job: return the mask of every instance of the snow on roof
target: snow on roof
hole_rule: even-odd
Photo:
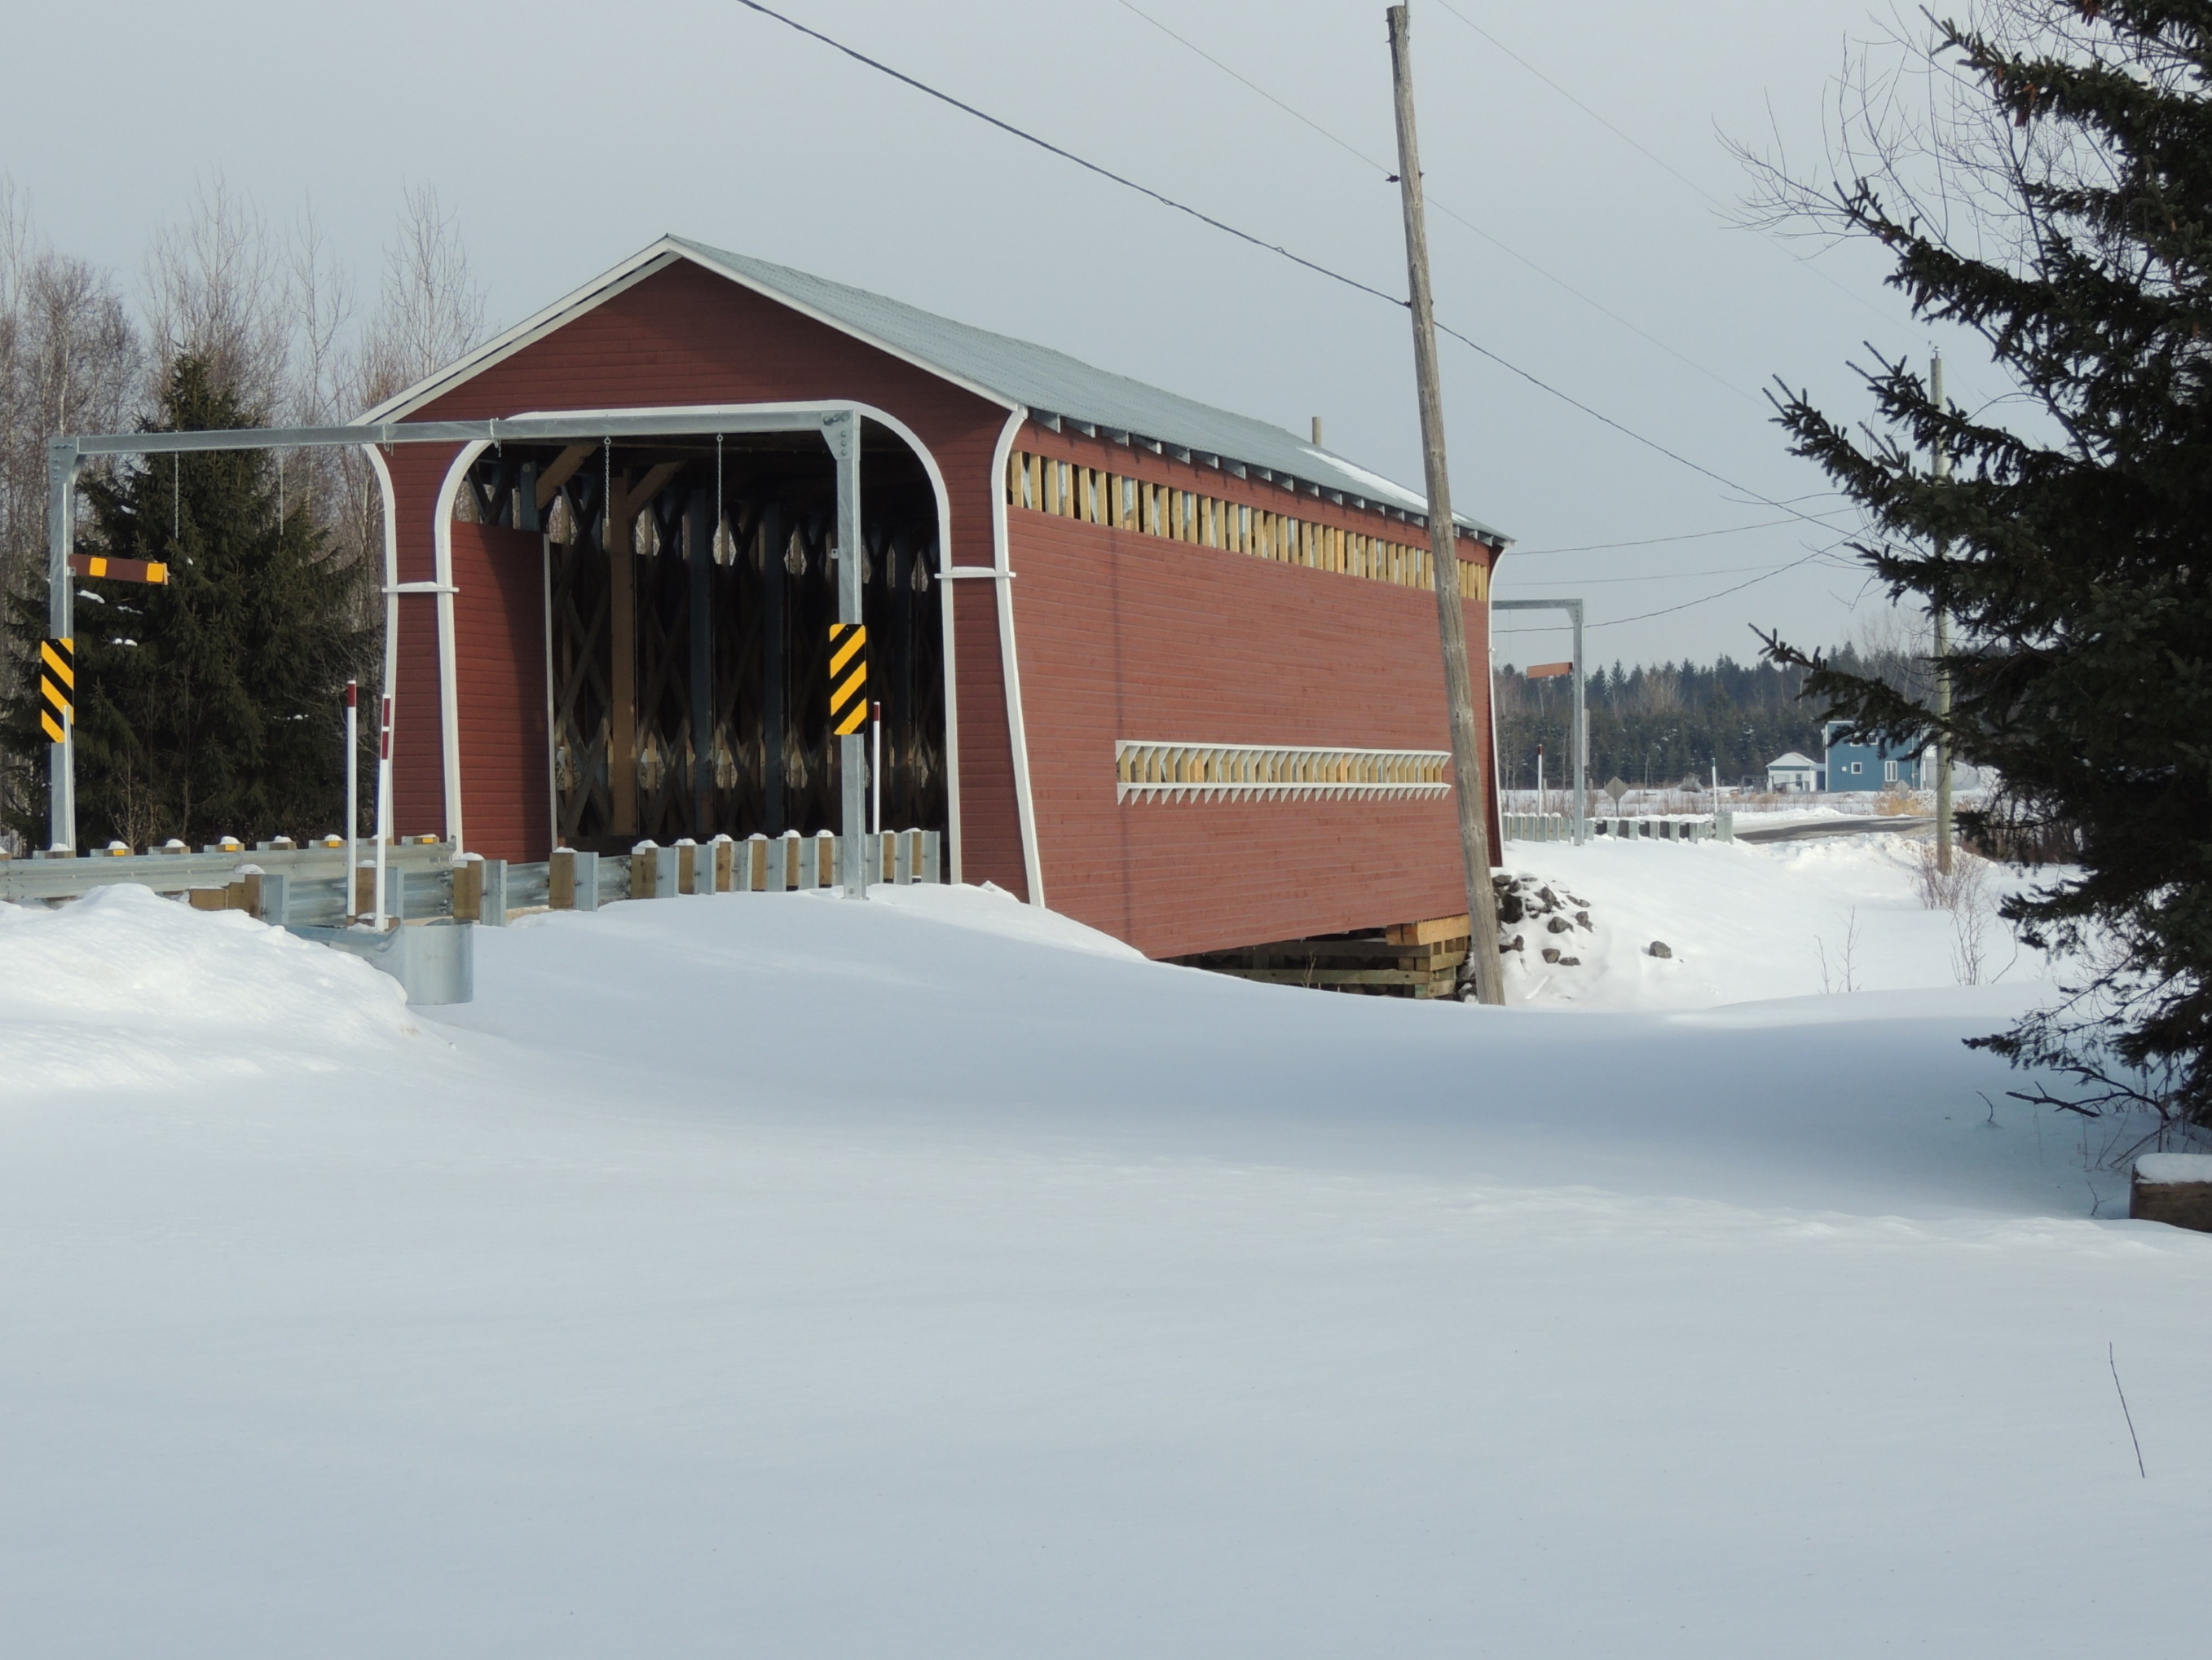
[[[362,423],[398,418],[679,258],[698,265],[1007,407],[1102,431],[1108,435],[1214,459],[1359,506],[1425,514],[1426,496],[1326,451],[1273,424],[1228,411],[1091,366],[1061,352],[947,319],[879,295],[749,256],[670,234],[568,296],[361,417]],[[1501,548],[1511,538],[1465,514],[1454,514],[1459,526]]]
[[[1798,752],[1791,751],[1767,763],[1768,770],[1784,769],[1814,769],[1818,764],[1812,759]]]

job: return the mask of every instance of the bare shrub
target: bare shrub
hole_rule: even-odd
[[[1846,913],[1844,932],[1832,958],[1826,938],[1816,938],[1815,945],[1819,960],[1823,994],[1856,992],[1856,959],[1859,941],[1859,926],[1856,906]]]
[[[284,260],[258,210],[218,175],[198,186],[185,218],[156,230],[144,265],[146,308],[152,345],[151,385],[165,385],[178,358],[190,356],[206,363],[215,384],[234,396],[260,420],[274,419],[286,405],[292,353]]]
[[[1886,787],[1875,797],[1874,810],[1877,816],[1893,817],[1913,816],[1923,811],[1922,803],[1915,793],[1901,785],[1893,784]]]

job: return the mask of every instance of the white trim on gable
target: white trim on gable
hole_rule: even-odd
[[[655,243],[483,345],[359,417],[353,425],[404,419],[408,415],[678,261],[686,261],[998,406],[1012,410],[1020,406],[1006,396],[892,345],[803,302],[787,293],[705,257],[696,247],[665,234]]]
[[[398,420],[641,281],[687,255],[663,240],[471,352],[357,417],[351,424],[364,425]]]

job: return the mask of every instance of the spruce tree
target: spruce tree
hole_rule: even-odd
[[[1895,599],[1913,595],[1956,618],[1953,709],[1940,719],[1925,696],[1771,642],[1775,656],[1808,666],[1808,691],[1863,730],[1917,744],[1940,734],[1963,760],[1998,769],[2004,794],[1994,817],[2066,829],[2079,849],[2078,871],[2005,908],[2030,943],[2075,952],[2095,964],[2069,1004],[1984,1043],[2022,1063],[2057,1067],[2078,1085],[2042,1096],[2089,1111],[2126,1102],[2212,1124],[2212,4],[2198,0],[2020,0],[1981,8],[1973,26],[1939,23],[1929,57],[1968,100],[1921,153],[1943,162],[1942,201],[1915,198],[1897,150],[1876,143],[1873,181],[1849,181],[1827,198],[1832,218],[1893,251],[1894,285],[1922,316],[1973,330],[2027,401],[1981,413],[1937,406],[1917,372],[1879,360],[1867,374],[1881,429],[1866,433],[1787,395],[1781,413],[1796,453],[1819,462],[1875,527],[1859,550]],[[1931,478],[1926,459],[1940,443],[1957,459],[1948,483]]]
[[[167,563],[170,580],[161,587],[81,579],[76,611],[77,825],[81,846],[118,840],[139,848],[174,836],[196,848],[227,832],[251,842],[284,833],[301,839],[339,827],[344,812],[341,687],[369,667],[373,635],[357,623],[364,568],[333,560],[309,515],[280,502],[274,459],[267,451],[228,451],[151,457],[134,470],[82,483],[80,544],[85,550]],[[203,361],[184,357],[170,371],[150,430],[201,430],[258,426],[257,413],[216,382]],[[0,714],[13,752],[45,757],[33,704],[21,698]],[[46,623],[42,591],[17,597],[13,629],[18,651],[32,653]],[[43,788],[32,779],[33,814],[17,827],[35,842],[45,840]]]

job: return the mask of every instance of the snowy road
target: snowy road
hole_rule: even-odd
[[[2211,1239],[2109,1219],[2077,1131],[2004,1101],[2008,1074],[1958,1040],[2001,1021],[2035,988],[1949,985],[1882,865],[1862,850],[1650,848],[1547,873],[1605,894],[1648,895],[1662,869],[1751,896],[1675,967],[1613,956],[1582,989],[1612,1009],[1496,1011],[1327,996],[1147,964],[1099,937],[987,894],[911,891],[864,906],[799,895],[628,904],[480,935],[479,1001],[435,1020],[404,1011],[371,971],[247,924],[133,894],[0,922],[0,1651],[37,1655],[1635,1656],[2194,1655],[2209,1524]],[[1778,1001],[1714,1000],[1721,939],[1763,939],[1767,879],[1867,912],[1875,992],[1802,997],[1812,952],[1765,971]],[[2114,1343],[2151,1474],[2140,1479],[2106,1368]],[[1625,896],[1610,910],[1624,939],[1662,925]],[[1712,909],[1685,888],[1681,927]]]
[[[1860,816],[1850,818],[1802,821],[1778,825],[1740,828],[1734,832],[1736,840],[1755,844],[1819,839],[1831,836],[1863,835],[1873,833],[1915,835],[1933,830],[1934,818],[1906,816],[1884,817]]]

